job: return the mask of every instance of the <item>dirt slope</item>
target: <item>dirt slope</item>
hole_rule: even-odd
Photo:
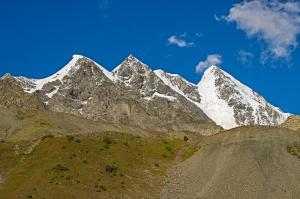
[[[281,126],[289,129],[296,130],[300,132],[300,116],[296,115],[292,115],[294,116],[290,116]]]
[[[239,198],[248,199],[259,198],[263,199],[272,198],[300,198],[300,160],[296,157],[287,152],[287,145],[300,141],[300,134],[286,129],[268,127],[242,127],[214,136],[205,139],[201,144],[201,149],[191,158],[175,167],[171,172],[160,198],[180,199],[189,198],[187,199],[200,198],[210,199],[215,198]]]

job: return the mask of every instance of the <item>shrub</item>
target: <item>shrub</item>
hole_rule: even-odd
[[[103,191],[107,191],[107,189],[102,185],[97,185],[97,187],[96,191],[99,192]]]
[[[298,156],[299,159],[300,157],[300,143],[294,143],[292,144],[291,144],[287,146],[287,150],[291,155]]]
[[[119,169],[117,165],[115,164],[117,163],[111,163],[113,164],[109,164],[105,166],[105,172],[110,174],[112,176],[116,176],[118,169]]]
[[[184,141],[187,142],[189,140],[187,136],[184,136]]]
[[[106,191],[107,190],[104,186],[100,185],[99,188],[100,189],[103,191]]]
[[[172,152],[172,148],[170,146],[166,146],[165,148],[167,151]]]
[[[113,142],[113,140],[111,138],[107,137],[106,136],[103,140],[104,143],[108,145],[112,144]]]
[[[74,140],[74,136],[67,135],[67,139],[70,141],[73,141]]]

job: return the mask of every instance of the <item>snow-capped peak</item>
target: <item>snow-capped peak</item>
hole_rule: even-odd
[[[30,79],[35,85],[35,87],[30,89],[24,90],[30,93],[34,92],[38,90],[41,90],[45,84],[59,80],[60,82],[66,76],[71,74],[71,73],[75,71],[80,67],[79,62],[82,59],[84,59],[84,56],[78,55],[73,55],[73,58],[69,61],[67,65],[64,66],[64,67],[54,74],[48,77],[41,79]]]
[[[211,66],[205,71],[201,80],[197,86],[200,94],[202,97],[200,105],[201,109],[212,119],[219,125],[226,129],[242,125],[256,124],[265,125],[276,125],[285,121],[288,115],[284,113],[278,108],[271,105],[261,96],[226,72],[216,66]]]
[[[127,58],[112,71],[114,75],[115,74],[116,74],[121,70],[139,70],[141,69],[146,70],[152,70],[149,67],[137,58],[131,54],[127,57]]]
[[[48,77],[40,79],[31,79],[24,77],[14,77],[10,75],[4,75],[1,79],[8,78],[12,78],[23,88],[25,92],[32,93],[38,90],[41,90],[45,84],[52,82],[58,81],[62,82],[65,76],[70,76],[74,73],[82,66],[81,64],[82,62],[87,60],[95,64],[111,81],[116,81],[116,78],[108,71],[105,68],[98,64],[94,61],[93,60],[81,55],[73,55],[71,60],[62,68],[57,72],[54,74]]]
[[[129,54],[129,56],[125,59],[131,61],[135,61],[142,62],[140,60],[131,54]]]
[[[179,75],[165,72],[161,70],[152,71],[150,67],[145,64],[132,55],[129,55],[120,65],[110,72],[92,60],[82,55],[73,55],[73,58],[60,70],[56,73],[48,77],[41,79],[29,79],[25,77],[14,77],[9,74],[4,75],[2,78],[12,82],[22,87],[27,92],[32,93],[39,90],[38,94],[43,96],[43,101],[47,103],[57,99],[55,96],[67,96],[66,90],[71,89],[80,82],[89,83],[90,88],[101,88],[101,85],[117,87],[121,85],[126,85],[121,89],[128,89],[134,93],[138,93],[139,97],[147,100],[153,100],[158,97],[168,99],[188,100],[188,104],[193,103],[202,111],[196,110],[199,112],[204,113],[217,124],[226,129],[238,126],[251,124],[268,125],[276,125],[280,124],[286,120],[289,114],[283,113],[280,109],[269,104],[264,98],[223,70],[217,66],[210,66],[204,73],[200,82],[196,85],[188,81]],[[84,95],[83,102],[86,102],[86,95]],[[87,84],[83,84],[84,91]],[[179,95],[184,97],[183,99]]]
[[[73,55],[73,59],[75,58],[76,60],[76,58],[89,60],[90,61],[94,63],[111,81],[117,81],[117,80],[112,74],[112,73],[99,64],[93,60],[89,58],[85,57],[81,55]]]
[[[10,78],[12,77],[11,73],[5,73],[1,78],[1,79],[5,79]]]
[[[133,83],[137,81],[139,78],[140,77],[148,77],[152,72],[152,71],[149,66],[148,66],[142,62],[132,55],[129,55],[125,60],[112,71],[112,73],[114,76],[114,77],[118,79],[126,85],[129,86]]]

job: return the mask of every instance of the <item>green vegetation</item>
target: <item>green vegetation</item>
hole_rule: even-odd
[[[117,174],[118,169],[119,169],[116,163],[112,163],[110,164],[109,164],[105,166],[105,172],[108,173],[112,176],[116,176]]]
[[[292,144],[291,144],[287,146],[287,150],[290,154],[298,157],[299,159],[300,157],[300,143],[294,143]]]
[[[190,148],[190,144],[182,139],[169,139],[163,140],[149,137],[145,138],[128,134],[122,134],[117,133],[104,136],[94,137],[72,136],[60,137],[44,136],[43,141],[38,144],[30,154],[24,154],[30,143],[14,143],[10,142],[0,143],[0,170],[9,173],[4,184],[0,192],[1,197],[10,199],[31,197],[34,198],[67,198],[121,198],[125,195],[135,198],[140,198],[146,195],[152,198],[158,198],[158,193],[162,186],[163,180],[166,174],[166,170],[172,166],[173,162],[183,148]],[[15,152],[18,147],[18,153]]]
[[[31,118],[35,116],[31,113],[30,112],[18,111],[16,115],[16,119],[19,120],[23,120],[27,118]]]
[[[39,116],[33,116],[28,114],[24,114],[18,113],[16,116],[16,120],[22,123],[22,127],[21,125],[20,128],[16,128],[16,130],[9,136],[9,140],[12,141],[29,140],[34,137],[42,137],[44,134],[46,139],[47,136],[49,136],[50,132],[54,132],[53,133],[62,131],[62,130],[51,122],[47,117]]]

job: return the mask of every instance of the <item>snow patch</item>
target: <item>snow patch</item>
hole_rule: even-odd
[[[57,93],[60,87],[59,86],[55,86],[55,89],[51,92],[46,94],[46,96],[49,96],[47,97],[52,98],[53,95]]]
[[[221,126],[226,129],[232,128],[237,126],[236,122],[235,121],[233,109],[228,105],[226,101],[217,97],[218,95],[215,85],[215,81],[216,77],[213,75],[208,75],[210,74],[210,70],[208,69],[204,74],[199,84],[198,85],[198,90],[202,97],[199,106],[207,116],[217,123],[216,124]]]
[[[159,92],[155,92],[151,97],[145,97],[146,100],[151,100],[156,97],[162,98],[166,99],[170,101],[175,101],[178,99],[175,97],[166,95],[158,93]]]
[[[170,78],[169,80],[166,76],[166,73],[164,71],[160,70],[155,70],[154,72],[164,83],[165,84],[171,88],[171,89],[180,94],[184,96],[186,95],[178,88],[178,86],[174,85],[175,84],[171,83]]]
[[[73,55],[73,58],[69,63],[56,73],[46,78],[40,79],[31,79],[35,84],[36,85],[35,88],[33,88],[27,91],[27,92],[32,93],[38,90],[41,90],[45,84],[50,83],[48,82],[53,82],[57,80],[62,81],[64,77],[68,75],[73,71],[77,70],[80,66],[78,63],[79,60],[83,58],[83,56],[79,55]]]

